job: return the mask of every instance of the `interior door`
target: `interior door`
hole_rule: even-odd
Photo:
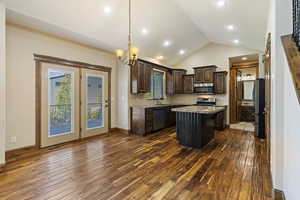
[[[270,126],[271,118],[271,76],[271,37],[269,33],[269,35],[266,50],[264,62],[265,74],[265,130],[267,141],[267,153],[269,162],[270,162],[270,158],[271,136]]]
[[[42,69],[41,86],[41,147],[45,147],[57,144],[75,140],[79,139],[79,134],[80,124],[78,123],[79,119],[79,69],[71,67],[66,67],[59,65],[44,63]]]
[[[230,72],[230,123],[236,123],[237,121],[237,70],[235,69],[231,69]]]
[[[81,137],[84,138],[88,137],[102,134],[107,133],[109,129],[108,126],[108,112],[109,112],[108,108],[109,104],[108,99],[108,73],[106,72],[99,71],[86,69],[82,69],[81,82],[81,130]]]
[[[237,121],[241,121],[241,109],[240,109],[242,104],[243,98],[243,82],[238,80],[237,81],[237,86],[236,90],[237,96],[237,106],[236,104],[237,108],[237,114],[236,112],[237,117]],[[237,77],[242,77],[242,72],[239,70],[237,70]]]

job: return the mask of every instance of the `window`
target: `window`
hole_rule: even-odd
[[[152,75],[151,84],[151,90],[153,99],[163,99],[164,95],[163,97],[163,79],[164,73],[162,72],[157,71],[153,71]]]

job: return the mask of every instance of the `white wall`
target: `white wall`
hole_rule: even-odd
[[[287,200],[295,200],[299,199],[300,161],[300,137],[299,130],[300,108],[289,68],[283,48],[281,43],[280,36],[292,33],[292,1],[286,0],[276,0],[271,19],[271,30],[273,30],[273,42],[272,73],[272,87],[273,91],[272,100],[272,135],[272,171],[274,187],[284,191]]]
[[[117,122],[117,127],[123,129],[128,130],[130,129],[129,122],[129,96],[130,90],[129,92],[130,83],[129,85],[130,77],[130,69],[128,65],[124,65],[120,62],[118,62],[118,73],[117,77],[118,83],[117,82],[118,94],[118,99],[117,116],[118,124]]]
[[[55,38],[42,34],[8,25],[6,38],[7,44],[7,100],[7,123],[6,146],[6,150],[8,150],[30,146],[35,144],[35,63],[33,59],[33,54],[40,54],[68,59],[106,66],[112,67],[112,127],[116,127],[117,123],[116,108],[116,98],[117,94],[116,83],[116,58],[114,55],[91,48]],[[17,137],[16,143],[11,143],[11,137],[15,137]]]
[[[218,71],[229,71],[229,58],[232,57],[252,54],[261,53],[257,51],[243,48],[236,46],[223,45],[223,44],[210,43],[184,60],[180,63],[175,66],[175,68],[180,68],[187,69],[189,73],[194,73],[193,67],[203,66],[208,65],[218,65]],[[196,98],[200,95],[196,95],[177,95],[171,99],[172,103],[186,103],[193,104],[196,102]],[[225,95],[217,95],[217,103],[220,105],[229,105],[229,73],[227,76],[227,91]],[[227,112],[227,118],[229,121],[229,112]]]
[[[284,80],[284,76],[285,70],[289,70],[285,63],[284,59],[285,55],[282,46],[280,37],[281,35],[291,33],[291,28],[289,24],[290,21],[288,12],[291,12],[288,7],[289,7],[286,0],[281,1],[277,1],[272,2],[271,9],[271,13],[269,21],[269,28],[272,33],[272,55],[271,66],[272,64],[271,73],[272,73],[271,82],[272,98],[271,107],[271,168],[273,180],[273,184],[275,188],[280,190],[284,190],[284,153],[285,149],[284,144],[284,134],[285,129],[284,118],[284,113],[285,105],[283,92],[285,91]]]
[[[283,183],[284,185],[283,190],[285,194],[287,200],[299,200],[300,176],[300,139],[299,128],[300,110],[300,106],[296,94],[292,79],[291,74],[288,69],[288,65],[286,59],[284,65],[285,70],[284,75],[284,103],[286,105],[284,109],[284,123],[285,123],[283,135],[284,139],[284,158]],[[283,160],[278,160],[281,162]]]
[[[4,163],[5,163],[5,147],[6,119],[6,37],[5,10],[5,6],[1,1],[0,3],[0,165]]]

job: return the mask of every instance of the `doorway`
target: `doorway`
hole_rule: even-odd
[[[108,68],[70,61],[60,59],[51,57],[35,55],[37,72],[37,123],[37,138],[36,145],[39,147],[46,147],[76,140],[83,138],[99,135],[109,132],[110,128],[110,73],[110,68]]]
[[[254,126],[255,118],[255,103],[254,99],[255,83],[256,78],[258,78],[259,69],[258,64],[259,66],[259,58],[257,54],[252,55],[247,55],[243,56],[233,57],[229,59],[230,63],[230,124],[230,128],[235,129],[244,130],[254,132],[255,128]]]
[[[82,138],[84,138],[101,134],[108,132],[108,111],[107,113],[108,102],[107,98],[108,94],[108,86],[107,82],[108,78],[106,72],[96,71],[95,70],[83,69],[81,77],[82,77],[81,82],[81,98],[82,102],[81,107],[81,134]]]

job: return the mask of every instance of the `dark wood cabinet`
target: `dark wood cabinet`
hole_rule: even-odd
[[[175,108],[173,107],[168,107],[167,110],[167,121],[166,123],[167,127],[175,126],[176,122],[176,113],[171,111],[172,108]]]
[[[138,60],[135,64],[135,65],[131,67],[131,91],[133,94],[146,93],[150,92],[151,90],[151,82],[152,68],[151,64]]]
[[[169,96],[173,96],[175,93],[174,84],[174,80],[173,73],[172,71],[168,71],[167,73],[166,71],[166,94]]]
[[[186,70],[173,70],[174,80],[175,95],[176,94],[183,94],[184,92],[184,86],[183,77],[186,73]]]
[[[131,131],[132,133],[137,135],[144,136],[151,133],[162,129],[165,128],[173,126],[176,124],[176,113],[171,111],[172,108],[180,107],[185,105],[175,105],[173,106],[166,106],[156,107],[158,106],[150,107],[132,107],[131,110]]]
[[[169,71],[166,75],[167,95],[171,96],[177,94],[183,94],[184,92],[184,82],[183,78],[186,73],[186,70],[180,69],[176,69]]]
[[[194,68],[195,74],[195,78],[194,82],[199,83],[213,83],[214,81],[214,73],[216,70],[217,66],[213,65],[209,66],[205,66],[199,67]]]
[[[168,113],[168,109],[166,108],[157,108],[153,109],[153,127],[152,131],[157,131],[162,129],[166,127],[167,127],[167,121]]]
[[[249,122],[254,122],[255,120],[255,107],[253,106],[241,106],[243,105],[239,106],[239,119],[240,121]]]
[[[214,73],[216,70],[216,68],[212,67],[213,68],[208,68],[204,70],[204,81],[207,83],[213,83],[214,81]]]
[[[194,75],[184,75],[183,77],[184,93],[187,94],[192,94],[194,91]]]
[[[195,80],[194,81],[198,83],[200,83],[204,82],[204,70],[199,68],[200,69],[196,69],[194,70],[195,74]]]
[[[151,133],[153,129],[153,110],[151,109],[145,109],[145,133]]]
[[[154,64],[147,61],[142,60],[138,60],[135,65],[131,67],[131,93],[134,94],[148,93],[151,92],[151,80],[153,69],[157,69],[165,71],[166,79],[165,81],[166,85],[166,95],[171,96],[178,94],[190,94],[194,93],[194,83],[214,83],[214,92],[217,94],[226,94],[226,78],[227,72],[216,72],[217,66],[213,65],[209,66],[198,67],[194,68],[195,75],[186,75],[187,70],[181,69],[172,69]]]
[[[153,129],[153,110],[150,108],[137,107],[133,107],[132,109],[131,107],[131,130],[134,134],[143,136],[147,134],[147,133],[151,133]]]
[[[227,87],[225,86],[227,85],[226,82],[226,77],[228,73],[225,71],[222,71],[218,72],[214,72],[214,90],[215,94],[226,94]]]
[[[216,114],[215,119],[215,128],[218,130],[224,130],[226,127],[226,111],[224,111],[226,110],[222,111]]]
[[[144,72],[143,77],[144,79],[143,86],[142,90],[146,92],[144,93],[151,92],[151,83],[152,69],[153,71],[152,65],[148,64],[144,65]]]

